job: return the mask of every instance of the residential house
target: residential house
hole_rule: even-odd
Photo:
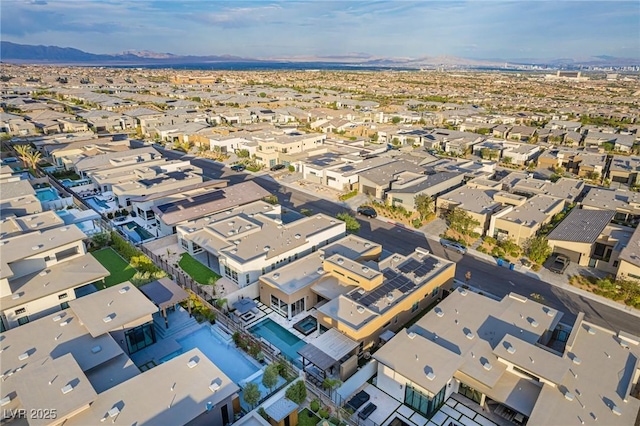
[[[332,154],[329,153],[311,156],[300,162],[300,171],[303,175],[303,179],[313,182],[320,183],[338,190],[350,191],[359,188],[359,174],[364,171],[381,166],[386,164],[390,164],[393,160],[389,158],[376,157],[368,159],[339,157]]]
[[[376,167],[365,170],[358,173],[358,192],[371,196],[379,200],[384,200],[386,192],[391,188],[391,183],[397,180],[402,175],[406,177],[416,177],[416,175],[423,174],[426,169],[411,162],[403,160],[399,161],[395,161]]]
[[[464,186],[448,192],[438,197],[436,201],[437,212],[441,215],[445,215],[455,208],[462,209],[479,223],[473,231],[483,235],[489,229],[490,219],[493,214],[503,209],[501,202],[495,200],[496,195],[501,191],[495,190],[489,190]]]
[[[252,181],[243,182],[226,187],[226,181],[213,181],[213,180],[158,192],[154,192],[148,195],[131,199],[132,208],[143,221],[155,228],[158,236],[176,234],[176,226],[182,223],[195,220],[233,208],[240,208],[245,205],[258,201],[268,196],[270,193]]]
[[[612,183],[621,184],[632,187],[637,185],[639,183],[638,178],[640,170],[640,157],[634,156],[629,156],[613,155],[609,167],[609,173],[605,177],[609,179]]]
[[[538,128],[533,127],[516,125],[509,129],[505,136],[505,139],[514,140],[525,142],[531,141],[534,137]]]
[[[331,329],[336,329],[357,343],[359,353],[380,343],[379,337],[383,332],[398,330],[408,321],[443,295],[450,289],[455,271],[455,263],[433,256],[423,249],[417,248],[415,252],[407,256],[395,254],[383,257],[381,245],[353,235],[349,235],[275,271],[269,272],[260,277],[260,300],[288,319],[317,307],[318,326],[321,333]]]
[[[0,218],[4,218],[12,216],[23,216],[43,212],[43,207],[41,201],[36,197],[36,192],[27,179],[8,182],[4,182],[2,186],[0,202]]]
[[[457,393],[472,400],[496,416],[501,416],[521,424],[571,424],[583,421],[607,424],[633,424],[640,408],[640,401],[632,394],[638,383],[635,362],[638,358],[638,338],[623,332],[616,333],[583,321],[583,314],[578,315],[563,349],[551,350],[546,347],[559,332],[566,334],[567,329],[559,324],[563,313],[513,293],[497,301],[461,288],[459,288],[410,328],[401,331],[372,356],[378,361],[376,386],[398,401],[427,418],[432,417],[452,394]]]
[[[508,239],[521,246],[528,239],[535,236],[542,226],[550,222],[553,216],[563,211],[565,207],[565,202],[563,199],[546,195],[535,195],[519,205],[506,208],[495,214],[491,219],[491,223],[488,230],[488,235],[492,236],[499,239]]]
[[[618,256],[618,262],[616,274],[616,280],[629,280],[640,281],[640,227],[636,227],[626,244],[621,244],[620,246],[621,250]]]
[[[579,179],[567,178],[560,178],[555,182],[537,179],[530,175],[522,173],[515,172],[508,175],[500,181],[504,190],[514,194],[523,195],[529,198],[538,194],[543,194],[558,198],[565,200],[565,206],[575,203],[583,194],[585,190],[585,182]]]
[[[317,214],[288,222],[284,222],[281,206],[258,201],[200,219],[185,222],[176,226],[178,241],[181,247],[201,260],[205,265],[220,272],[230,285],[239,288],[244,288],[256,283],[260,275],[280,267],[310,253],[344,236],[346,227],[343,222],[322,214]],[[258,295],[256,285],[247,291],[255,292],[254,298]]]
[[[590,188],[581,201],[582,209],[613,210],[616,212],[614,219],[617,223],[628,224],[634,227],[640,223],[640,194],[636,192],[623,190],[614,190],[598,188]]]
[[[66,309],[68,302],[76,298],[75,289],[103,280],[109,273],[94,257],[87,253],[84,241],[87,237],[76,225],[69,225],[20,234],[2,238],[0,248],[1,265],[0,276],[0,304],[2,308],[2,329],[13,328],[62,309]]]
[[[142,373],[128,355],[155,342],[151,318],[158,308],[130,283],[126,282],[73,301],[62,313],[55,313],[14,330],[3,332],[3,382],[1,398],[5,413],[35,412],[45,405],[55,419],[30,419],[28,423],[45,424],[60,422],[73,425],[99,424],[107,420],[111,423],[134,424],[151,424],[159,422],[174,424],[212,424],[221,426],[233,421],[234,406],[238,405],[238,386],[234,383],[198,349],[188,351]]]
[[[546,236],[553,252],[564,254],[573,262],[579,265],[593,267],[599,270],[615,274],[620,263],[619,258],[620,253],[628,244],[634,229],[620,225],[610,224],[616,211],[608,210],[574,209]]]
[[[606,150],[613,150],[621,152],[631,152],[635,144],[635,136],[631,135],[626,135],[611,133],[606,133],[594,130],[589,130],[586,135],[584,140],[584,144],[587,148],[591,147],[602,148]]]
[[[433,207],[435,211],[435,200],[440,196],[463,185],[465,180],[465,174],[462,172],[440,172],[438,173],[408,175],[408,179],[401,179],[402,175],[396,180],[391,183],[391,189],[387,191],[386,195],[388,204],[395,206],[401,206],[410,211],[416,211],[416,207],[415,200],[418,195],[425,195],[431,197],[434,201]]]

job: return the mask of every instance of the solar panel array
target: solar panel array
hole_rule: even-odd
[[[435,269],[438,262],[435,258],[427,257],[421,262],[415,259],[411,259],[400,266],[398,269],[402,274],[392,269],[383,270],[384,281],[383,284],[368,293],[362,294],[356,291],[351,293],[350,296],[353,300],[365,306],[370,306],[390,293],[395,290],[405,293],[413,289],[416,285],[413,280],[406,276],[412,273],[418,278],[422,278]]]
[[[221,190],[218,190],[210,192],[191,197],[174,202],[161,205],[157,207],[162,213],[168,213],[176,211],[183,210],[195,206],[214,201],[225,198],[225,193]]]

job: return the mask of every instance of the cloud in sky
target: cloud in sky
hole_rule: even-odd
[[[24,44],[43,44],[77,48],[96,53],[113,53],[131,49],[199,55],[229,54],[255,57],[341,55],[351,52],[365,52],[374,56],[412,57],[450,55],[474,58],[532,58],[583,57],[595,55],[638,57],[640,50],[640,4],[636,1],[549,1],[541,0],[509,2],[494,0],[455,1],[405,0],[389,1],[323,0],[253,1],[243,0],[229,1],[187,0],[183,1],[59,0],[5,0],[0,5],[0,35],[2,39]]]

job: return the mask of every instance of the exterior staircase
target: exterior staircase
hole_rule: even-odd
[[[154,328],[157,340],[166,339],[191,328],[195,329],[199,326],[198,322],[192,317],[190,317],[187,311],[180,307],[177,311],[169,313],[168,319],[169,323],[169,328],[165,328],[165,322],[160,312],[155,313],[153,314]]]

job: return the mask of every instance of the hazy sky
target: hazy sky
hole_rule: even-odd
[[[507,2],[494,0],[454,1],[405,0],[355,1],[306,0],[302,1],[257,1],[237,0],[228,2],[209,0],[172,1],[116,0],[1,0],[0,5],[1,39],[18,43],[53,45],[76,48],[95,53],[114,53],[129,50],[147,50],[180,54],[209,55],[229,54],[242,56],[261,57],[342,55],[360,53],[376,56],[412,57],[446,55],[474,58],[584,58],[595,54],[640,58],[640,1],[521,1]]]

